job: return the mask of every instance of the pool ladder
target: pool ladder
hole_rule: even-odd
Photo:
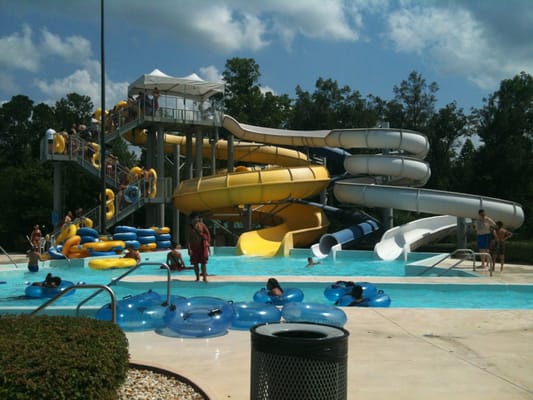
[[[162,267],[167,270],[167,291],[166,304],[170,304],[170,292],[171,272],[170,267],[165,263],[145,262],[137,265],[129,269],[121,275],[111,280],[107,285],[97,284],[79,284],[68,287],[30,313],[30,315],[34,315],[45,309],[70,292],[77,289],[98,289],[98,290],[78,304],[76,308],[76,316],[79,316],[80,308],[89,301],[101,293],[105,291],[110,295],[111,301],[111,314],[112,322],[116,323],[116,296],[111,287],[115,285],[125,277],[138,269],[142,266],[155,265]]]
[[[438,275],[439,277],[444,275],[452,269],[463,262],[466,259],[472,259],[472,271],[476,271],[476,256],[487,257],[489,264],[489,274],[491,278],[494,270],[494,263],[490,254],[491,253],[485,253],[475,252],[470,249],[457,249],[452,252],[446,255],[420,273],[418,276],[422,276],[427,272],[434,268],[447,259],[448,259],[459,253],[467,254],[468,256],[460,259],[456,261],[443,272]]]

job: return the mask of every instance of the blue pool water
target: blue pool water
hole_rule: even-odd
[[[423,308],[457,308],[502,309],[533,309],[533,285],[479,284],[390,283],[375,285],[392,298],[392,307]],[[263,287],[261,282],[214,282],[206,283],[189,281],[172,281],[171,294],[188,297],[195,296],[212,296],[235,301],[251,301],[255,292]],[[24,307],[32,310],[42,304],[45,300],[25,298],[24,291],[29,280],[34,281],[44,280],[45,275],[51,269],[43,269],[37,274],[20,271],[1,273],[0,279],[7,282],[0,285],[0,313],[11,307]],[[74,282],[83,281],[87,283],[108,284],[112,278],[122,274],[124,270],[93,271],[89,268],[59,267],[52,270],[53,274]],[[166,295],[166,282],[145,283],[121,282],[112,287],[118,299],[128,295],[137,294],[152,289],[164,296]],[[329,303],[322,293],[330,282],[320,283],[292,282],[284,280],[282,275],[280,281],[284,288],[298,287],[305,293],[305,301],[312,302]],[[54,304],[60,307],[74,307],[93,292],[88,290],[84,291],[78,290],[74,295],[65,297]],[[87,307],[99,307],[109,302],[109,295],[102,294],[87,303]],[[133,273],[158,274],[165,277],[167,272],[153,266],[146,266]],[[182,274],[192,274],[192,270],[179,273],[174,273],[172,277],[178,277]]]

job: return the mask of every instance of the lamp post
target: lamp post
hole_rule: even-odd
[[[100,0],[101,14],[101,44],[100,42],[101,50],[101,105],[100,128],[100,168],[101,190],[100,196],[101,200],[100,207],[100,233],[105,233],[106,223],[106,176],[105,159],[106,155],[105,148],[105,123],[106,117],[105,112],[106,108],[105,101],[105,67],[104,24],[104,0]]]

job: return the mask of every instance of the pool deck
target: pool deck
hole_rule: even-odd
[[[343,308],[349,317],[345,328],[350,332],[348,366],[348,399],[398,400],[407,399],[439,399],[470,400],[533,399],[533,310],[480,310],[381,308]],[[251,345],[249,331],[230,331],[227,335],[206,339],[185,339],[154,332],[127,333],[132,361],[171,370],[188,378],[206,391],[212,400],[233,399],[248,399],[250,395],[250,372]],[[507,265],[504,274],[496,271],[491,278],[485,270],[479,278],[420,278],[414,277],[396,278],[370,278],[374,283],[384,282],[497,283],[533,284],[533,266]],[[331,281],[331,277],[282,277],[287,281]],[[211,281],[238,280],[234,277],[212,276]],[[356,281],[370,279],[367,277],[342,277]],[[175,279],[189,280],[191,276],[177,275]],[[265,277],[255,277],[260,282]]]

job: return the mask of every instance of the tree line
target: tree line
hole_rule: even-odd
[[[297,85],[294,96],[262,91],[260,67],[252,58],[232,58],[227,60],[223,76],[226,86],[224,105],[225,112],[241,122],[265,127],[307,130],[374,127],[386,122],[392,127],[419,131],[429,137],[430,151],[426,160],[430,165],[432,172],[427,188],[467,193],[500,198],[523,204],[526,217],[526,223],[516,234],[523,239],[533,237],[533,221],[528,217],[533,207],[533,77],[524,72],[501,82],[499,88],[485,99],[481,108],[466,111],[453,102],[437,109],[439,87],[436,82],[427,82],[423,76],[415,71],[393,88],[394,97],[388,100],[372,95],[363,96],[360,92],[329,78],[318,77],[313,91],[308,91]],[[95,106],[89,97],[72,92],[52,105],[36,104],[26,95],[16,95],[0,106],[0,176],[2,212],[0,218],[0,246],[17,246],[35,223],[47,225],[51,219],[53,170],[51,162],[41,163],[39,157],[40,141],[48,128],[68,131],[73,124],[89,123]],[[99,191],[99,183],[74,167],[64,169],[63,203],[69,209],[90,208],[96,204]],[[120,160],[123,165],[132,166],[138,161],[122,139],[115,139],[110,149]]]

